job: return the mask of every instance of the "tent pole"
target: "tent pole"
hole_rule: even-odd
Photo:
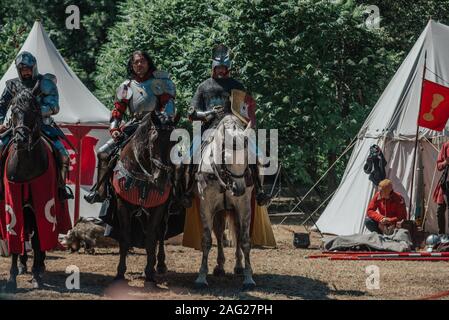
[[[73,226],[78,221],[80,214],[80,204],[81,188],[82,170],[81,166],[82,156],[82,150],[83,138],[91,131],[90,127],[75,125],[67,126],[67,127],[73,135],[73,136],[77,138],[76,154],[77,172],[75,172],[75,183],[74,216],[74,221]]]
[[[81,170],[82,148],[82,143],[83,137],[78,137],[77,145],[78,151],[76,155],[77,170],[76,174],[75,183],[75,201],[74,224],[78,221],[80,214],[80,194],[81,174],[82,170]]]
[[[423,73],[422,78],[422,85],[420,97],[420,108],[419,108],[417,117],[416,126],[415,145],[413,157],[412,170],[411,188],[410,193],[409,209],[408,214],[408,220],[410,220],[411,216],[413,200],[414,190],[414,180],[416,172],[415,165],[416,165],[416,161],[418,149],[419,127],[419,120],[420,110],[422,103],[422,96],[425,77],[426,72],[427,56],[427,50],[425,53],[425,57]]]

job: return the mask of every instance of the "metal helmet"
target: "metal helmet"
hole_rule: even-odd
[[[379,146],[377,145],[372,145],[369,150],[369,157],[371,158],[375,158],[379,156],[381,152],[381,150]]]
[[[232,66],[231,53],[229,48],[222,44],[221,44],[214,48],[212,58],[212,72],[216,67],[220,66],[224,66],[228,68],[230,70]]]
[[[430,234],[426,239],[426,247],[427,251],[431,251],[437,246],[441,243],[441,240],[439,236],[435,234]]]
[[[37,62],[36,58],[29,52],[25,51],[20,53],[17,57],[15,61],[15,63],[20,80],[22,80],[23,81],[20,70],[24,67],[28,67],[28,68],[32,69],[32,79],[35,80],[38,75]]]

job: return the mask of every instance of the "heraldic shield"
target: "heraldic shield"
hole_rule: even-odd
[[[254,99],[248,94],[244,91],[234,89],[231,92],[231,112],[247,125],[251,121],[254,127],[256,123],[256,119],[255,114],[256,105]]]

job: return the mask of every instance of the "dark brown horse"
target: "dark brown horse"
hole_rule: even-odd
[[[119,180],[129,190],[137,190],[141,201],[153,197],[164,196],[172,189],[174,169],[170,160],[170,153],[174,142],[170,142],[170,136],[175,127],[177,121],[163,124],[155,114],[151,113],[145,117],[132,137],[122,150],[114,172],[113,184],[117,185]],[[112,192],[116,203],[114,212],[115,216],[113,226],[117,230],[115,238],[119,241],[120,249],[120,259],[115,280],[124,280],[126,271],[126,258],[130,247],[142,247],[146,249],[147,255],[147,264],[145,270],[145,281],[155,283],[156,248],[159,242],[159,247],[157,259],[158,263],[157,269],[160,274],[168,271],[165,262],[164,241],[169,213],[170,196],[156,207],[140,205],[124,199],[117,191],[116,186]]]
[[[22,89],[11,102],[12,138],[6,163],[6,178],[10,181],[16,183],[23,183],[34,179],[42,175],[48,169],[48,157],[46,147],[44,142],[41,138],[41,133],[42,115],[38,104],[33,94],[30,90]],[[34,288],[39,288],[43,285],[41,276],[45,269],[45,252],[41,251],[38,230],[36,220],[32,206],[27,205],[24,209],[24,229],[30,233],[32,246],[34,253],[32,272],[33,277],[32,282]],[[12,262],[10,272],[10,277],[6,285],[6,291],[14,291],[17,287],[16,278],[19,272],[17,264],[18,260],[18,254],[12,254]]]

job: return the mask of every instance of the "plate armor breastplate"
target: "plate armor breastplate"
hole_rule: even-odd
[[[132,91],[132,96],[129,102],[129,111],[132,117],[137,117],[139,118],[152,111],[156,108],[158,100],[156,94],[158,93],[153,91],[154,82],[157,82],[158,79],[151,78],[139,84],[137,81],[131,80],[129,89]]]
[[[133,80],[128,80],[121,84],[117,91],[117,101],[118,101],[126,105],[131,117],[138,120],[147,114],[159,107],[159,97],[165,94],[171,95],[172,99],[165,104],[165,112],[170,109],[173,113],[175,112],[174,107],[173,100],[176,95],[176,89],[174,84],[171,80],[168,73],[163,71],[155,71],[152,78],[142,82],[140,82]]]

